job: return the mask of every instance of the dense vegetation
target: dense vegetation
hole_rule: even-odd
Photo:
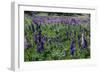
[[[56,16],[58,17],[65,16],[79,17],[84,16],[85,18],[85,16],[89,18],[91,16],[88,14],[84,14],[68,13],[58,13],[42,12],[38,12],[26,11],[24,14],[25,18],[24,19],[24,61],[36,61],[53,60],[59,60],[76,59],[83,59],[90,58],[90,27],[89,20],[79,24],[74,21],[74,24],[70,22],[70,23],[61,22],[53,23],[54,22],[48,23],[44,23],[34,20],[35,17],[38,16]]]

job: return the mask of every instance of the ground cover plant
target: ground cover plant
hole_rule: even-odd
[[[26,62],[35,61],[39,61],[56,60],[61,60],[78,59],[86,59],[90,58],[90,14],[82,13],[70,13],[52,12],[43,12],[37,11],[39,12],[33,11],[24,11],[24,61]]]

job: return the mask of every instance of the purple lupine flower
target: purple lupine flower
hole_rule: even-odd
[[[37,32],[40,26],[38,23],[38,21],[33,19],[33,24],[37,25],[36,26],[36,27]]]
[[[39,31],[38,35],[38,39],[40,43],[41,42],[42,34],[41,36],[41,31]]]
[[[81,46],[81,42],[79,34],[78,36],[78,46],[80,49]]]
[[[85,47],[86,49],[87,47],[87,41],[84,37]]]
[[[44,47],[44,41],[42,41],[41,44],[41,48],[43,51]]]
[[[83,42],[82,48],[87,48],[87,42],[85,38],[84,39],[84,44]]]
[[[33,13],[34,17],[33,15],[33,20],[38,22],[38,24],[42,24],[47,23],[47,24],[50,23],[59,23],[72,24],[82,24],[83,21],[85,21],[85,23],[86,23],[90,24],[86,21],[89,21],[89,20],[85,18],[86,19],[84,20],[84,18],[81,18],[70,16],[57,17],[53,16],[54,17],[42,16],[35,16]],[[35,22],[35,24],[36,24],[36,23]]]
[[[73,24],[71,25],[76,24],[76,22],[75,18],[72,18],[70,24]]]
[[[84,36],[84,34],[82,34],[82,48],[87,48],[87,42]]]
[[[38,42],[37,48],[37,52],[41,53],[42,51],[43,53],[44,47],[44,42],[42,40],[39,44]]]
[[[38,21],[35,19],[33,19],[33,23],[37,25],[38,25]]]
[[[73,57],[75,51],[74,42],[74,40],[72,40],[70,47],[70,53]]]
[[[41,45],[39,43],[37,46],[37,52],[40,53],[41,53],[42,49],[41,50]]]

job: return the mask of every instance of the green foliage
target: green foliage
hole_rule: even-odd
[[[24,54],[24,60],[27,61],[35,61],[50,60],[56,60],[71,59],[80,59],[89,58],[90,56],[90,48],[86,48],[82,50],[80,49],[82,48],[78,48],[78,44],[77,35],[82,33],[79,31],[80,29],[79,27],[83,28],[83,25],[78,25],[74,26],[70,25],[58,24],[60,25],[56,24],[45,24],[47,25],[43,24],[45,25],[41,25],[42,33],[43,36],[47,36],[51,41],[52,39],[51,44],[47,41],[46,42],[44,48],[45,46],[45,50],[41,53],[38,53],[36,50],[37,48],[33,38],[32,39],[32,35],[35,35],[30,31],[29,30],[25,32],[27,32],[27,38],[31,44],[32,45],[34,45],[30,48],[25,49]],[[75,52],[74,56],[71,56],[70,51],[70,43],[72,38],[74,38],[75,42]],[[74,37],[74,33],[73,33],[66,38],[66,32],[64,31],[68,31],[68,32],[72,31],[74,30],[76,31],[76,35]],[[90,43],[90,39],[88,35],[90,34],[88,32],[86,35],[88,42],[88,47],[91,45],[89,45]],[[64,50],[66,50],[66,54],[64,57]],[[70,28],[67,29],[68,25]],[[84,27],[87,29],[88,29],[88,27]]]
[[[44,51],[40,52],[42,53],[37,52],[37,44],[35,42],[34,38],[33,38],[35,34],[39,34],[37,32],[33,32],[30,28],[29,30],[29,26],[33,23],[32,22],[31,18],[25,18],[24,22],[25,26],[24,27],[24,31],[26,34],[24,35],[28,42],[31,46],[28,48],[24,49],[24,61],[37,61],[52,60],[59,60],[74,59],[83,59],[90,58],[90,25],[80,24],[81,25],[77,25],[61,24],[62,23],[56,24],[43,24],[40,26],[40,30],[42,30],[42,34],[41,32],[42,36],[48,37],[47,38],[44,45]],[[80,35],[81,37],[82,32],[80,31],[84,29],[88,31],[84,32],[87,42],[88,47],[83,49],[78,47],[78,35]],[[73,38],[75,42],[75,54],[72,56],[70,53],[70,45]],[[36,29],[37,25],[34,25],[34,29],[37,31]],[[68,36],[66,36],[66,32],[68,32]],[[75,34],[74,35],[74,30],[77,33]]]

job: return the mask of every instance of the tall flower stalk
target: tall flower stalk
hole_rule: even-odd
[[[74,40],[72,40],[70,46],[70,53],[73,57],[75,52]]]

